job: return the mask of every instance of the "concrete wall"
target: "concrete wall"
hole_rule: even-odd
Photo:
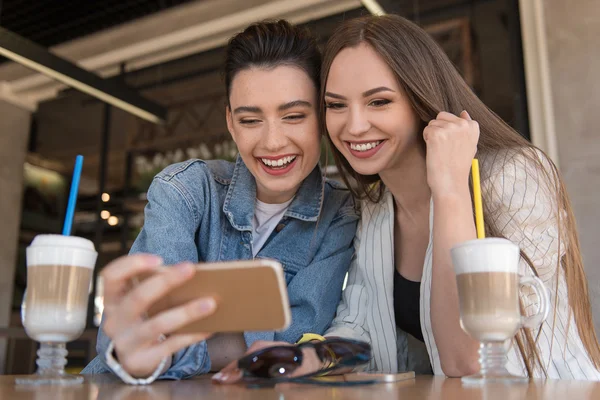
[[[600,33],[600,3],[596,0],[545,0],[544,4],[548,52],[560,167],[569,191],[578,223],[583,255],[590,286],[597,332],[600,332],[600,152],[600,124],[597,119],[600,106],[600,80],[598,76],[600,69],[600,48],[597,44]]]
[[[30,112],[0,100],[0,254],[0,328],[9,326],[12,303],[12,297],[21,211],[23,186],[23,173],[29,135],[30,117]],[[0,338],[0,374],[4,373],[6,350],[6,340]]]

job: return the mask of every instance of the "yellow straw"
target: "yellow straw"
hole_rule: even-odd
[[[472,178],[474,201],[475,214],[475,218],[477,234],[477,238],[481,239],[485,238],[485,232],[481,193],[480,179],[479,164],[477,159],[472,159]]]

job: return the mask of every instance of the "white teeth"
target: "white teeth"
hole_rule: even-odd
[[[359,151],[366,151],[374,148],[378,146],[382,141],[374,141],[376,142],[362,143],[363,144],[350,143],[350,147],[352,150]]]
[[[296,157],[297,156],[287,156],[277,160],[273,160],[264,158],[261,158],[261,161],[266,165],[272,167],[281,167],[286,165],[293,161]]]

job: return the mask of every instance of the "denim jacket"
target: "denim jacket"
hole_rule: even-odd
[[[191,160],[169,166],[155,177],[148,191],[148,203],[145,210],[145,223],[129,254],[145,252],[161,255],[166,265],[187,261],[206,262],[252,259],[252,223],[256,193],[256,181],[239,156],[236,162]],[[258,340],[296,341],[304,332],[323,334],[333,319],[341,294],[342,284],[353,254],[352,242],[358,220],[358,212],[348,190],[335,182],[322,179],[320,167],[316,167],[301,185],[280,223],[255,257],[275,259],[283,265],[291,309],[292,323],[287,330],[280,332],[244,332],[247,346]],[[200,342],[174,354],[170,368],[160,378],[165,379],[185,379],[210,371],[210,362],[206,342]],[[104,355],[110,340],[100,327],[98,335],[97,348],[98,355],[81,373],[108,373]]]

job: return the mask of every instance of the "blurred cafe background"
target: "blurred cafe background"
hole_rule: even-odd
[[[144,0],[3,0],[0,4],[0,288],[0,374],[26,374],[34,372],[36,343],[26,337],[21,324],[20,307],[26,284],[25,248],[38,233],[60,233],[75,155],[86,156],[72,233],[91,239],[99,253],[96,272],[114,258],[127,253],[143,223],[144,195],[154,175],[168,164],[192,158],[233,160],[237,153],[225,125],[225,100],[221,74],[224,46],[230,36],[256,20],[283,18],[309,27],[324,42],[340,21],[378,11],[403,15],[421,25],[439,42],[466,80],[487,105],[555,160],[566,180],[578,221],[597,325],[600,329],[600,213],[597,199],[600,194],[600,131],[597,117],[600,106],[600,52],[594,44],[600,36],[600,2],[594,0]],[[69,368],[76,373],[95,355],[95,338],[102,311],[102,282],[96,279],[90,300],[88,328],[82,337],[69,345]],[[329,165],[328,174],[335,177],[335,166]]]

